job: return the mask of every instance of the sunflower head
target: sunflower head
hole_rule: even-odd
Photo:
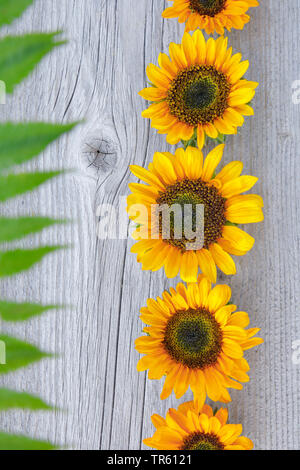
[[[189,146],[185,152],[182,148],[176,150],[175,155],[168,153],[156,153],[147,170],[137,166],[131,166],[132,173],[147,184],[130,184],[132,193],[128,198],[128,215],[140,226],[132,235],[138,241],[132,248],[132,252],[137,254],[144,270],[157,270],[164,266],[167,277],[175,277],[179,271],[182,279],[187,282],[196,282],[199,268],[212,282],[216,282],[216,265],[226,274],[235,274],[236,270],[231,254],[244,255],[251,249],[255,239],[234,224],[263,221],[262,200],[258,195],[241,195],[256,183],[257,177],[241,175],[243,164],[238,161],[230,162],[216,175],[215,170],[222,157],[224,145],[220,145],[210,152],[204,162],[202,151]],[[182,230],[187,219],[185,208],[191,207],[191,223],[196,233],[199,225],[203,227],[202,245],[198,244]],[[179,209],[176,217],[170,212],[169,225],[169,234],[165,232],[165,218],[159,218],[154,210],[162,207]],[[196,218],[198,205],[204,208],[201,216]]]
[[[158,415],[152,415],[152,422],[156,430],[152,438],[145,439],[144,444],[152,448],[161,450],[250,450],[254,447],[251,440],[241,435],[242,431],[242,425],[238,424],[227,424],[228,414],[227,409],[222,408],[214,413],[212,409],[209,405],[205,405],[199,410],[192,401],[181,404],[177,410],[170,408],[165,419]]]
[[[230,31],[233,28],[242,30],[244,25],[249,22],[250,17],[247,13],[250,7],[257,7],[259,4],[257,0],[173,0],[168,1],[173,1],[173,5],[165,10],[162,15],[165,18],[178,18],[179,23],[186,23],[186,32],[192,31],[198,28],[205,30],[207,34],[217,33],[223,36],[225,28]]]
[[[139,360],[138,367],[139,371],[149,370],[149,379],[159,379],[166,376],[161,399],[165,399],[174,391],[177,399],[181,398],[189,387],[193,390],[195,402],[200,409],[203,405],[207,396],[215,401],[230,402],[230,397],[227,388],[242,389],[241,382],[246,382],[250,379],[247,374],[249,367],[247,362],[244,358],[244,351],[263,342],[261,338],[253,338],[260,329],[254,328],[245,330],[249,323],[249,318],[247,312],[235,312],[236,306],[229,303],[231,291],[227,285],[217,285],[212,290],[210,281],[206,277],[201,277],[198,283],[189,284],[186,288],[183,284],[178,284],[176,290],[172,288],[169,292],[164,292],[162,298],[148,299],[147,307],[141,309],[141,320],[148,325],[144,330],[147,335],[136,339],[136,347],[139,352],[146,355]]]
[[[248,61],[241,62],[241,54],[232,55],[232,48],[227,49],[227,39],[221,38],[215,40],[211,38],[206,42],[201,32],[197,30],[192,36],[185,32],[181,45],[170,43],[170,58],[164,54],[159,55],[159,68],[151,63],[147,69],[147,74],[152,85],[142,90],[139,94],[148,101],[153,102],[148,109],[143,112],[141,116],[152,119],[152,127],[156,128],[159,133],[167,134],[167,143],[175,144],[182,140],[187,141],[197,135],[199,149],[203,147],[205,142],[205,136],[215,139],[221,134],[236,134],[238,126],[243,126],[245,116],[253,115],[253,110],[248,104],[254,96],[257,83],[248,81],[242,78],[247,70],[249,65]]]

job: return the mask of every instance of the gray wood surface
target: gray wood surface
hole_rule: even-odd
[[[151,160],[154,151],[169,149],[163,136],[158,136],[139,115],[146,104],[136,93],[145,86],[145,67],[150,61],[155,63],[159,52],[166,50],[170,41],[180,42],[183,29],[175,20],[162,20],[161,13],[167,2],[161,0],[37,0],[24,16],[1,32],[48,31],[62,29],[70,43],[52,53],[1,108],[1,120],[46,120],[65,122],[84,118],[85,122],[74,132],[53,145],[38,159],[25,166],[30,169],[74,168],[73,172],[46,185],[39,191],[18,198],[0,210],[8,214],[40,214],[68,217],[77,222],[70,226],[54,228],[24,241],[17,246],[35,246],[39,243],[73,243],[73,249],[50,256],[28,273],[1,283],[1,295],[11,299],[64,303],[73,307],[15,326],[2,323],[2,329],[38,344],[48,351],[59,353],[59,358],[45,361],[0,379],[1,384],[36,393],[64,409],[55,413],[8,412],[1,416],[1,428],[49,439],[74,449],[143,449],[142,439],[153,434],[150,416],[155,412],[164,414],[169,407],[179,405],[173,396],[162,403],[159,398],[162,382],[147,380],[145,374],[136,372],[137,355],[132,344],[141,331],[139,310],[149,296],[156,296],[177,281],[167,281],[162,271],[154,273],[142,272],[130,250],[131,241],[100,241],[96,235],[97,224],[96,209],[100,203],[117,203],[119,196],[127,194],[127,184],[135,179],[129,174],[128,165],[134,162],[142,165]],[[261,326],[265,344],[246,353],[251,366],[251,380],[242,391],[233,391],[230,407],[230,421],[243,423],[245,435],[252,437],[257,449],[299,449],[300,367],[292,362],[292,343],[300,338],[299,291],[299,172],[300,106],[292,103],[292,82],[300,78],[299,8],[300,0],[265,0],[251,12],[252,19],[242,32],[232,31],[229,42],[252,63],[246,77],[261,82],[254,103],[256,115],[248,120],[238,136],[228,138],[224,162],[242,158],[246,172],[260,177],[256,189],[265,199],[265,223],[247,227],[257,240],[253,252],[237,260],[238,275],[226,279],[231,285],[235,303],[250,313],[252,326]],[[226,282],[221,274],[218,281]]]

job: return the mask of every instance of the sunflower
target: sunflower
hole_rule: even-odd
[[[247,374],[249,367],[247,361],[243,358],[244,351],[263,342],[262,338],[252,338],[261,330],[257,328],[245,329],[249,322],[249,318],[246,312],[236,312],[236,305],[229,304],[231,293],[230,287],[226,285],[217,285],[212,290],[210,281],[202,275],[198,283],[190,283],[187,287],[181,283],[177,285],[176,290],[171,287],[170,292],[165,291],[161,298],[147,300],[147,307],[141,308],[141,320],[148,325],[143,331],[148,335],[136,339],[136,348],[138,352],[145,355],[139,361],[137,367],[138,371],[148,370],[149,379],[161,379],[165,374],[166,377],[160,399],[165,399],[174,391],[177,399],[181,398],[190,386],[194,396],[195,402],[200,409],[203,405],[207,396],[214,401],[229,402],[231,399],[227,389],[232,388],[242,390],[242,382],[246,382],[250,379]]]
[[[238,126],[242,126],[244,122],[244,116],[254,115],[253,110],[248,104],[254,96],[258,83],[242,79],[249,66],[249,61],[241,61],[241,54],[232,55],[232,48],[227,49],[227,39],[221,37],[216,40],[211,38],[206,42],[201,32],[197,30],[192,36],[185,32],[181,45],[170,43],[170,58],[165,54],[160,54],[158,62],[160,67],[150,64],[147,68],[147,74],[151,83],[150,87],[144,89],[139,93],[143,98],[154,103],[142,113],[143,117],[152,119],[152,127],[156,128],[160,134],[167,134],[167,142],[172,145],[177,143],[181,140],[188,141],[196,134],[199,148],[203,148],[205,141],[205,135],[214,139],[221,134],[236,134]]]
[[[182,280],[188,282],[196,282],[199,268],[212,282],[216,282],[217,274],[216,265],[227,275],[236,274],[236,266],[230,254],[241,256],[247,253],[253,246],[255,239],[233,224],[242,224],[263,221],[263,201],[259,195],[240,195],[256,184],[257,178],[252,176],[240,176],[244,165],[239,161],[234,161],[228,164],[215,176],[215,170],[222,157],[224,144],[214,147],[203,163],[203,153],[198,149],[189,146],[186,150],[178,148],[174,155],[167,153],[156,153],[148,170],[135,165],[131,166],[132,173],[148,185],[131,183],[129,186],[133,193],[128,196],[128,216],[140,225],[132,235],[134,239],[139,240],[130,250],[137,255],[137,260],[142,263],[142,269],[155,271],[164,266],[166,276],[173,279],[179,272]],[[192,207],[194,211],[200,203],[204,208],[204,235],[203,245],[190,245],[191,239],[186,238],[184,233],[179,237],[177,228],[184,225],[185,207]],[[182,216],[180,220],[170,217],[170,230],[167,237],[163,229],[164,222],[154,215],[153,207],[174,207],[175,204],[180,207]]]
[[[165,18],[178,18],[179,23],[186,23],[186,32],[192,31],[198,28],[205,30],[207,34],[211,34],[215,32],[222,35],[224,34],[224,29],[231,31],[232,28],[243,29],[244,25],[250,21],[250,16],[246,14],[249,8],[259,6],[258,0],[168,0],[174,1],[173,5],[165,10],[162,15]]]
[[[219,409],[214,415],[212,408],[208,405],[204,405],[200,413],[193,402],[186,402],[179,406],[177,410],[170,408],[165,419],[158,415],[153,415],[151,419],[156,431],[152,437],[144,440],[144,444],[150,447],[160,450],[250,450],[254,447],[252,441],[246,437],[240,436],[242,432],[242,424],[227,424],[228,416],[228,411],[224,408]]]

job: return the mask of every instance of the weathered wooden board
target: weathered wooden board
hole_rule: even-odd
[[[1,119],[68,121],[86,118],[75,132],[47,150],[40,159],[30,163],[29,168],[71,168],[75,171],[50,183],[37,192],[19,198],[0,210],[8,214],[43,214],[68,217],[78,222],[70,226],[55,228],[22,242],[22,246],[33,246],[39,243],[70,242],[74,249],[51,255],[29,273],[1,283],[1,295],[13,299],[63,303],[74,307],[14,327],[3,324],[3,329],[31,341],[37,341],[45,350],[60,353],[60,358],[46,361],[1,379],[1,384],[37,393],[68,411],[40,414],[12,412],[1,415],[1,428],[50,439],[75,449],[143,449],[142,439],[153,433],[150,417],[154,412],[163,413],[177,402],[174,397],[162,402],[158,399],[162,383],[149,381],[135,369],[138,358],[132,343],[140,334],[139,310],[149,296],[156,296],[175,282],[166,281],[163,272],[152,273],[142,272],[130,250],[130,241],[100,241],[96,235],[97,224],[96,209],[100,203],[117,203],[119,196],[127,194],[127,183],[134,180],[128,170],[129,163],[146,164],[155,151],[168,149],[163,136],[158,136],[140,116],[145,103],[136,94],[145,84],[145,68],[148,62],[155,62],[160,50],[167,51],[168,42],[180,40],[183,30],[175,20],[163,21],[161,13],[167,2],[158,0],[37,0],[21,19],[1,32],[48,31],[62,29],[70,44],[54,51],[1,108]],[[299,147],[300,129],[299,106],[292,103],[292,82],[300,78],[299,8],[300,0],[268,0],[252,11],[252,20],[242,32],[232,31],[230,43],[252,62],[247,77],[261,83],[255,99],[256,116],[248,120],[238,136],[229,138],[225,156],[225,162],[242,158],[246,171],[259,176],[257,191],[265,197],[265,224],[248,227],[257,240],[252,252],[238,261],[238,275],[227,280],[232,287],[235,303],[251,314],[252,326],[261,326],[265,344],[247,354],[251,367],[251,380],[242,391],[234,391],[230,412],[231,422],[243,422],[245,434],[252,438],[259,449],[299,449],[300,409],[300,366],[292,363],[292,342],[300,338],[299,290],[299,190],[300,162]]]

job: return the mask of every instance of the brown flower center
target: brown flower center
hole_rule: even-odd
[[[171,114],[177,117],[179,121],[195,127],[199,124],[204,124],[211,123],[217,118],[223,116],[224,112],[228,106],[228,98],[231,87],[226,76],[221,72],[217,71],[215,67],[211,65],[194,65],[179,72],[176,78],[171,82],[166,99]]]
[[[226,0],[190,0],[190,9],[194,12],[199,14],[213,17],[217,14],[221,12],[225,8]]]
[[[216,435],[197,432],[191,434],[184,440],[183,445],[180,450],[224,450],[224,446]]]
[[[164,344],[165,349],[176,362],[183,364],[188,367],[202,369],[214,365],[217,361],[222,348],[222,339],[223,337],[221,327],[210,312],[204,309],[190,309],[186,311],[178,311],[170,318],[165,329]]]
[[[156,204],[172,206],[178,203],[181,207],[182,218],[180,221],[181,229],[185,227],[184,215],[185,211],[185,207],[191,207],[192,211],[192,219],[193,227],[190,228],[197,234],[197,224],[202,223],[203,225],[203,220],[199,221],[196,216],[196,208],[198,204],[204,205],[204,242],[203,246],[207,249],[211,244],[216,242],[222,235],[222,229],[226,222],[225,211],[225,205],[226,199],[222,197],[214,186],[202,181],[201,179],[195,180],[184,179],[166,187],[165,191],[160,193]],[[178,248],[185,253],[187,243],[191,243],[196,239],[188,240],[182,232],[182,237],[178,239],[176,227],[176,220],[171,212],[169,220],[165,221],[160,218],[160,224],[159,231],[162,239],[167,243]],[[170,224],[170,234],[169,238],[163,238],[165,222]]]

